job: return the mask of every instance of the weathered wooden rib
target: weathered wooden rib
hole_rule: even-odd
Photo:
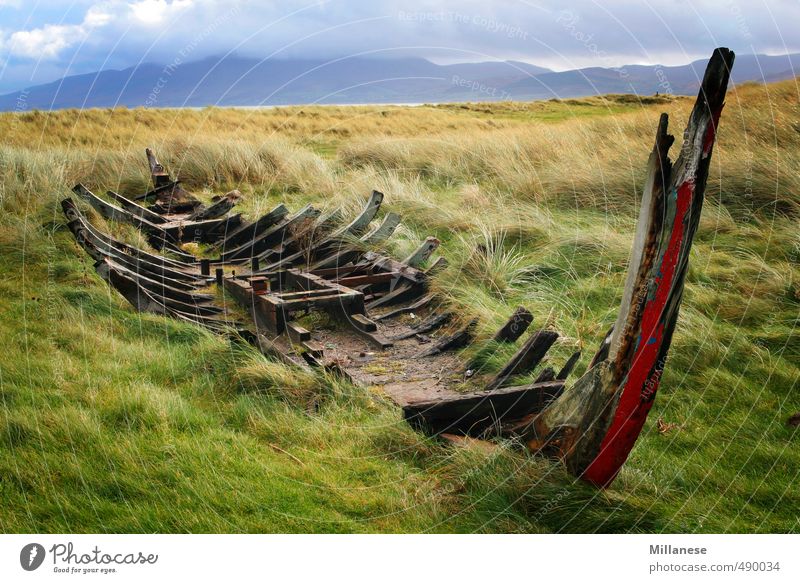
[[[318,257],[325,257],[335,252],[331,249],[337,242],[341,245],[342,238],[357,236],[363,232],[375,216],[380,208],[384,195],[377,191],[373,191],[370,197],[359,215],[349,224],[340,228],[329,235],[324,236],[307,249],[301,249],[286,256],[274,252],[273,257],[281,257],[278,260],[266,267],[267,270],[272,271],[302,263],[309,264]],[[325,232],[326,228],[333,221],[329,220],[321,220],[319,225],[314,228]],[[293,242],[293,240],[285,242],[284,247]]]
[[[362,210],[356,218],[347,225],[334,232],[331,237],[341,237],[345,235],[358,236],[363,233],[377,214],[384,198],[383,193],[373,190],[367,202]]]
[[[524,374],[534,369],[544,357],[558,337],[556,332],[545,330],[541,330],[532,334],[519,350],[486,386],[486,390],[492,390],[500,387],[508,381],[512,376]]]
[[[87,189],[84,185],[79,183],[72,188],[73,192],[79,196],[93,207],[104,218],[118,222],[127,222],[135,226],[142,231],[150,233],[166,239],[171,239],[177,241],[173,236],[165,232],[160,226],[127,211],[122,208],[103,200]]]
[[[231,250],[240,245],[253,240],[267,229],[273,226],[286,217],[289,212],[284,204],[279,204],[268,213],[253,222],[245,222],[231,232],[217,245],[217,249],[222,251]]]
[[[506,343],[514,343],[527,329],[533,321],[533,315],[525,308],[520,305],[514,312],[503,327],[498,330],[493,339],[497,342]]]
[[[226,230],[235,228],[241,224],[241,215],[237,214],[222,218],[197,221],[184,220],[166,223],[161,226],[162,231],[172,240],[180,242],[213,242],[223,238]]]
[[[95,237],[79,220],[69,221],[68,226],[78,242],[91,257],[98,261],[108,258],[113,260],[133,272],[142,274],[149,278],[159,281],[168,282],[170,286],[180,290],[189,291],[196,289],[202,285],[200,280],[184,272],[176,270],[157,264],[152,264],[134,255],[128,255],[106,244],[101,240]]]
[[[189,282],[197,284],[207,279],[194,272],[173,266],[164,262],[154,261],[143,255],[121,250],[96,235],[96,231],[89,228],[83,221],[69,221],[68,225],[76,236],[80,234],[82,240],[86,240],[100,255],[111,257],[134,264],[144,270],[157,270],[160,275],[164,275],[172,279]]]
[[[572,371],[580,359],[581,355],[581,351],[575,351],[570,357],[562,368],[556,376],[556,380],[565,380],[569,375]]]
[[[311,270],[336,267],[342,267],[359,259],[365,253],[364,248],[377,244],[384,241],[390,237],[400,223],[401,219],[397,214],[390,212],[384,218],[380,225],[370,232],[361,237],[358,244],[343,242],[341,244],[341,248],[334,253],[326,257],[319,260],[311,266]]]
[[[415,358],[422,358],[434,356],[445,351],[456,350],[466,346],[471,343],[474,337],[474,330],[478,323],[478,319],[473,319],[464,326],[452,334],[438,340],[417,354]]]
[[[96,272],[115,289],[121,293],[125,299],[139,311],[174,316],[218,330],[225,328],[229,325],[227,320],[216,315],[205,315],[197,305],[187,304],[160,296],[142,287],[134,280],[115,268],[109,261],[104,259],[95,264]]]
[[[280,244],[287,236],[291,229],[299,227],[302,223],[319,215],[319,211],[315,209],[310,205],[308,205],[290,217],[283,220],[269,228],[256,237],[243,243],[233,249],[229,249],[221,253],[219,262],[232,262],[238,260],[246,261],[259,255],[273,246]]]
[[[436,237],[427,237],[425,241],[410,255],[402,262],[409,266],[417,268],[428,259],[439,246],[440,242]]]
[[[123,274],[134,280],[143,288],[160,296],[186,304],[195,305],[204,310],[209,314],[222,312],[222,309],[210,303],[214,300],[214,296],[210,294],[199,293],[176,287],[173,282],[164,279],[160,280],[153,279],[147,276],[128,269],[121,264],[111,258],[105,258],[108,263]]]
[[[78,241],[96,259],[105,256],[113,258],[135,272],[143,272],[155,275],[157,279],[166,278],[175,282],[175,287],[183,289],[183,285],[190,289],[207,283],[211,279],[201,275],[194,267],[184,265],[164,257],[151,254],[132,246],[117,241],[92,226],[85,218],[70,199],[65,199],[62,203],[69,227]]]
[[[186,218],[190,221],[202,221],[219,218],[226,214],[241,200],[242,196],[238,190],[232,190],[208,207],[198,209]]]
[[[404,419],[414,426],[431,433],[443,433],[452,432],[477,436],[482,436],[488,431],[499,428],[503,423],[540,411],[561,394],[564,384],[562,380],[499,389],[495,391],[470,393],[431,400],[411,403],[403,407]]]
[[[154,224],[160,224],[168,221],[163,216],[148,209],[113,191],[107,191],[107,195],[118,203],[119,203],[122,208],[131,213]]]
[[[364,260],[373,262],[376,267],[388,271],[397,271],[401,273],[414,273],[414,277],[405,277],[392,280],[389,285],[388,290],[379,290],[371,286],[361,290],[371,295],[371,299],[366,306],[369,310],[405,301],[410,301],[427,292],[429,280],[427,273],[417,269],[421,263],[428,259],[433,251],[438,248],[439,242],[435,237],[428,237],[425,242],[405,260],[401,262],[370,252],[364,253]]]
[[[267,264],[261,271],[274,271],[289,268],[301,264],[305,266],[317,256],[325,256],[331,244],[330,232],[334,225],[340,221],[340,215],[338,211],[319,218],[313,222],[302,223],[283,239],[279,245],[265,251],[258,256],[259,261]]]
[[[572,473],[600,487],[606,487],[615,479],[639,436],[658,389],[678,315],[692,242],[699,222],[711,157],[734,57],[730,49],[720,48],[715,50],[707,67],[696,102],[689,118],[680,154],[673,166],[667,153],[675,138],[667,133],[668,117],[662,114],[649,162],[640,214],[620,310],[607,351],[574,385],[536,417],[520,434],[533,450],[550,452],[560,457]]]
[[[183,269],[189,272],[196,272],[196,264],[197,260],[193,257],[191,262],[184,261],[150,253],[119,241],[95,228],[81,211],[72,199],[69,198],[62,200],[61,205],[66,217],[68,221],[78,220],[100,240],[122,252],[144,258],[152,262],[171,266],[177,269]]]
[[[390,212],[385,215],[383,220],[380,225],[371,232],[363,236],[361,240],[365,245],[369,246],[384,242],[395,232],[401,221],[401,217],[397,214],[393,212]]]

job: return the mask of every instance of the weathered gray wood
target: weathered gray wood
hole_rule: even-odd
[[[394,232],[401,222],[401,217],[397,214],[389,211],[385,216],[380,225],[373,231],[363,236],[361,240],[366,245],[374,245],[378,243],[386,241]]]
[[[241,214],[221,218],[199,221],[189,221],[189,220],[166,223],[162,226],[163,232],[172,239],[181,242],[212,242],[222,238],[227,229],[232,229],[237,227],[241,222]]]
[[[191,213],[202,207],[201,203],[190,193],[181,187],[178,180],[173,181],[163,165],[157,159],[154,153],[149,147],[145,151],[147,157],[154,189],[141,197],[137,197],[136,200],[145,199],[155,196],[158,203],[149,209],[161,214]]]
[[[169,175],[162,164],[159,163],[154,153],[150,148],[146,148],[145,151],[149,166],[154,187],[159,187],[170,181]]]
[[[66,197],[61,203],[65,215],[68,221],[77,220],[98,239],[110,246],[124,253],[138,257],[157,264],[170,266],[176,269],[183,270],[189,273],[196,273],[196,267],[193,262],[191,263],[151,253],[119,241],[95,228],[91,224],[72,199]]]
[[[320,213],[309,204],[298,212],[267,229],[253,239],[245,241],[233,249],[226,249],[221,253],[220,261],[225,262],[239,259],[246,260],[259,255],[272,246],[279,245],[290,230],[317,216]]]
[[[361,235],[377,214],[384,197],[383,193],[377,191],[373,191],[364,207],[357,217],[350,223],[332,234],[333,237],[340,237],[346,234],[356,236]]]
[[[403,263],[409,266],[417,268],[428,259],[439,246],[440,242],[437,238],[432,236],[426,238],[426,240],[410,255],[401,263]]]

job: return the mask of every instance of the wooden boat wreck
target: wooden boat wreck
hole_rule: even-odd
[[[163,314],[223,332],[239,332],[266,353],[297,366],[331,369],[365,386],[377,387],[402,408],[407,422],[432,434],[454,433],[479,437],[516,437],[533,451],[559,457],[573,474],[602,488],[612,483],[636,441],[655,397],[678,316],[693,237],[698,225],[711,156],[734,56],[732,50],[717,49],[711,58],[686,129],[680,154],[674,165],[667,156],[674,138],[667,133],[668,115],[662,114],[656,131],[622,303],[616,322],[583,374],[570,388],[565,385],[581,355],[578,351],[557,369],[545,367],[533,383],[518,384],[521,377],[535,371],[559,336],[555,330],[534,330],[500,371],[492,375],[476,374],[461,353],[465,346],[488,341],[516,343],[532,325],[533,317],[525,308],[518,309],[492,339],[476,336],[476,321],[461,322],[431,284],[446,263],[443,257],[430,261],[440,242],[431,236],[402,261],[378,251],[399,225],[401,218],[390,211],[377,221],[384,195],[373,191],[359,214],[346,223],[338,213],[324,215],[309,205],[293,213],[281,204],[253,222],[227,215],[242,195],[234,190],[207,207],[179,185],[147,149],[154,189],[132,200],[111,192],[105,201],[78,184],[74,192],[105,218],[134,224],[162,254],[131,247],[96,228],[71,198],[61,202],[72,234],[95,262],[96,271],[138,310]],[[179,246],[188,240],[209,244],[216,258],[194,257]],[[249,319],[231,315],[228,300],[246,309]],[[314,326],[310,314],[328,314],[322,325]],[[418,316],[412,324],[400,316],[411,313]],[[139,202],[154,201],[149,208]]]

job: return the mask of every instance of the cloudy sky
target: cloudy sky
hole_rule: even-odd
[[[330,0],[326,1],[182,0],[0,0],[0,89],[2,93],[76,74],[130,67],[145,62],[189,61],[231,52],[256,58],[331,58],[356,54],[385,58],[411,55],[425,57],[440,63],[516,59],[560,70],[586,66],[614,67],[630,63],[678,65],[709,55],[714,46],[729,46],[741,54],[800,52],[800,2],[796,0],[509,0]]]

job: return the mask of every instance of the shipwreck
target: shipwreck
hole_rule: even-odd
[[[138,310],[168,316],[246,339],[264,352],[293,366],[329,369],[365,386],[376,386],[402,408],[406,421],[428,433],[514,438],[535,452],[560,458],[571,473],[602,488],[612,483],[633,448],[655,399],[679,313],[691,246],[698,225],[709,166],[735,54],[722,47],[711,56],[675,162],[668,157],[674,138],[668,132],[668,116],[663,113],[657,125],[622,301],[615,324],[590,361],[586,373],[568,387],[569,376],[582,354],[578,352],[555,369],[545,366],[533,383],[519,384],[519,378],[535,370],[559,336],[553,329],[532,330],[502,369],[493,375],[475,374],[461,352],[464,347],[489,340],[476,335],[476,321],[461,322],[431,284],[447,261],[433,258],[440,241],[430,236],[404,259],[379,251],[402,219],[391,211],[379,217],[384,195],[372,191],[359,214],[345,222],[338,212],[324,214],[310,205],[292,212],[281,204],[253,222],[231,212],[243,195],[234,190],[204,205],[147,150],[153,188],[132,200],[111,191],[101,198],[79,184],[72,189],[77,197],[106,219],[130,223],[142,232],[153,249],[136,248],[95,227],[81,205],[69,198],[61,201],[67,224],[79,245],[93,258],[96,272]],[[533,324],[533,315],[520,307],[491,340],[516,344]],[[194,256],[181,246],[188,242],[204,243],[214,258]],[[328,315],[326,325],[315,328],[307,322],[314,312]],[[369,367],[376,352],[387,366]],[[413,312],[417,317],[412,324],[399,316]]]

